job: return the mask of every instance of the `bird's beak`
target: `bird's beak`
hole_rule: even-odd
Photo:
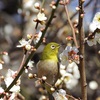
[[[57,47],[58,48],[62,47],[61,46],[60,43]]]

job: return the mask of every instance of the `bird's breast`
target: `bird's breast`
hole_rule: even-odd
[[[38,73],[38,77],[41,78],[42,76],[46,76],[47,78],[47,80],[46,80],[48,83],[53,85],[56,81],[57,81],[59,72],[58,69],[59,71],[58,64],[56,61],[52,60],[45,60],[43,61],[39,61],[37,65],[38,69],[37,67],[38,71],[37,69]]]

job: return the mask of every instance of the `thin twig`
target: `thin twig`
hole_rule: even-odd
[[[67,98],[73,100],[80,100],[82,99],[78,99],[74,97],[71,95],[67,94]]]
[[[86,77],[85,68],[84,59],[85,61],[84,54],[85,54],[84,51],[84,38],[83,25],[83,19],[84,15],[83,2],[84,4],[83,0],[79,0],[79,8],[80,6],[79,15],[79,21],[78,25],[79,37],[79,41],[80,45],[79,52],[81,56],[82,54],[82,57],[80,57],[80,62],[79,66],[80,72],[81,86],[81,88],[82,100],[87,100],[87,88]]]
[[[42,79],[42,78],[43,77],[39,78],[37,76],[33,78],[37,79],[35,80],[39,80],[42,84],[45,84],[49,86],[50,87],[54,87],[52,85]]]
[[[26,66],[29,61],[33,56],[34,55],[34,51],[32,52],[31,53],[25,60],[24,65],[23,63],[22,67],[17,75],[13,81],[5,91],[5,92],[9,92],[9,91],[14,85],[15,83],[16,85],[16,82],[19,78],[25,69],[24,67]],[[50,25],[51,22],[54,16],[54,14],[56,10],[56,9],[53,9],[50,17],[47,23],[42,35],[40,39],[35,48],[37,49],[40,45],[45,34],[47,30]],[[57,9],[57,7],[58,5],[60,0],[57,0],[56,4],[55,5]],[[3,92],[0,96],[0,98],[4,96]]]
[[[41,12],[44,5],[45,1],[45,0],[42,0],[42,5],[40,10]]]
[[[94,0],[89,0],[84,6],[84,8],[88,7],[92,2]],[[70,20],[72,20],[78,13],[78,11],[77,11],[71,15]],[[62,24],[61,28],[65,26],[67,22],[66,20],[63,25]]]
[[[72,30],[73,38],[74,42],[76,47],[78,48],[78,44],[76,38],[75,31],[70,19],[69,15],[68,8],[65,2],[65,0],[63,0],[64,2],[64,6],[68,20],[70,26]]]
[[[98,27],[93,33],[89,34],[89,36],[87,38],[88,40],[93,38],[95,35],[95,34],[100,32],[100,29]]]
[[[24,54],[22,60],[22,61],[18,70],[18,73],[20,71],[24,63],[26,56],[26,54]]]
[[[93,33],[90,33],[86,38],[85,36],[84,43],[88,42],[86,41],[88,40],[94,39],[95,34],[100,32],[100,29],[97,28]]]

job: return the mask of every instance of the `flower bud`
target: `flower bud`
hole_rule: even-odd
[[[44,12],[44,8],[41,9],[42,13]]]
[[[53,4],[52,9],[56,9],[56,6],[54,5]]]
[[[34,74],[34,77],[37,77],[37,74]]]
[[[27,38],[30,39],[32,38],[32,34],[27,34]]]
[[[78,7],[76,7],[76,10],[79,11],[81,9]]]
[[[25,47],[26,50],[31,50],[31,45],[29,44],[28,43]]]
[[[86,0],[82,0],[82,3],[86,2],[84,1]]]
[[[32,20],[35,22],[37,22],[37,18],[36,18]]]
[[[1,76],[0,78],[2,83],[3,80],[4,82],[4,76]]]
[[[41,99],[42,100],[47,100],[46,96],[43,95]]]
[[[75,60],[79,60],[79,55],[75,55],[74,58]]]
[[[84,16],[84,14],[79,15],[81,16],[82,19]]]
[[[44,81],[46,81],[47,77],[45,76],[43,76],[42,79]]]
[[[31,46],[31,51],[36,51],[36,48],[33,46]]]
[[[74,39],[70,36],[69,36],[65,38],[67,39],[66,40],[70,41],[70,40]]]
[[[50,89],[53,93],[55,90],[55,88],[51,87]]]
[[[33,79],[34,77],[35,76],[31,73],[28,74],[29,79]]]
[[[44,37],[43,39],[43,43],[46,43],[46,39]]]
[[[36,9],[40,9],[40,5],[37,1],[34,5],[34,6]]]
[[[62,82],[61,78],[60,80],[59,78],[55,84],[55,87],[58,87]]]

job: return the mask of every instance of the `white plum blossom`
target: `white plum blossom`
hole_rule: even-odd
[[[9,90],[12,92],[20,92],[20,86],[19,85],[15,85]]]
[[[9,100],[14,100],[16,98],[17,94],[18,93],[13,92],[10,97]]]
[[[9,87],[10,83],[11,84],[15,77],[17,72],[10,69],[8,69],[8,71],[4,80],[7,87]],[[19,87],[20,83],[20,79],[19,78],[16,84],[17,85],[15,85],[9,90],[12,92],[19,92],[20,90],[20,85]]]
[[[98,28],[99,30],[100,28],[100,12],[97,12],[94,17],[92,23],[90,25],[90,31],[93,32]],[[94,38],[89,39],[87,40],[87,44],[90,46],[96,45],[98,41],[99,45],[100,43],[100,32],[99,32],[95,34],[94,33]]]
[[[47,97],[45,95],[41,95],[39,99],[40,100],[47,100]]]
[[[70,63],[69,63],[67,67],[66,65],[66,67],[60,64],[61,68],[60,66],[60,71],[61,77],[58,81],[57,79],[56,85],[55,83],[56,86],[61,84],[63,81],[65,84],[67,89],[72,89],[78,84],[78,80],[80,77],[80,75],[77,64],[74,62]],[[65,68],[64,69],[64,67],[65,67]]]
[[[61,64],[60,62],[60,69],[66,69],[66,66]]]
[[[68,63],[68,56],[67,56],[62,52],[60,55],[61,64],[64,65],[68,65],[69,61]]]
[[[20,48],[21,47],[25,47],[26,45],[30,45],[30,40],[28,41],[24,40],[26,39],[22,39],[18,42],[21,44],[16,46]]]
[[[32,67],[35,67],[33,66],[34,62],[30,60],[27,65],[29,67],[25,69],[25,72],[28,73],[28,69],[32,70]]]
[[[66,83],[66,88],[68,88],[70,90],[74,88],[78,83],[78,80],[73,77],[74,78],[69,78],[71,79],[67,82]]]
[[[0,88],[0,93],[1,95],[4,91],[4,90],[1,86]]]
[[[72,62],[75,61],[73,62],[79,63],[79,56],[76,54],[79,52],[77,48],[75,47],[67,46],[65,49],[60,55],[61,64],[63,65],[67,65]]]
[[[62,80],[65,84],[67,89],[73,89],[78,83],[78,79],[74,77],[71,73],[66,72],[66,74],[64,70],[61,70],[64,72],[63,76],[62,76],[60,81],[62,82]]]
[[[34,6],[36,9],[40,7],[40,5],[37,1],[34,5]]]
[[[66,72],[62,77],[61,80],[62,78],[65,84],[69,82],[70,82],[73,77],[74,76],[70,73]]]
[[[35,67],[33,66],[34,62],[30,60],[27,65],[28,66],[30,67],[28,68],[32,70],[32,67]]]
[[[97,23],[97,26],[100,26],[100,12],[97,12],[94,17],[93,22]]]
[[[66,95],[66,91],[62,89],[60,89],[59,91],[58,89],[58,93],[56,90],[53,94],[53,96],[55,100],[68,100],[67,96]]]
[[[94,17],[92,23],[90,25],[90,31],[93,32],[98,28],[99,30],[100,28],[100,12],[97,12]]]
[[[0,62],[0,70],[3,69],[3,66]]]
[[[63,81],[66,86],[67,89],[73,89],[78,83],[78,79],[76,79],[71,73],[65,72],[67,73],[62,76],[59,84]]]
[[[40,39],[42,35],[42,32],[40,30],[39,33],[38,33],[36,38],[34,38],[34,44],[37,44]]]
[[[100,33],[96,33],[95,35],[95,39],[100,45]]]
[[[73,63],[70,63],[67,67],[66,71],[70,73],[72,73],[72,74],[75,79],[79,79],[80,77],[80,75],[78,67],[76,63],[75,62],[71,62]]]
[[[47,20],[47,18],[44,13],[39,12],[37,16],[37,19],[41,22]]]
[[[96,45],[98,41],[99,45],[100,43],[100,33],[96,33],[93,39],[91,39],[87,40],[87,44],[90,46]]]
[[[89,28],[91,32],[94,32],[96,29],[97,28],[95,24],[94,23],[90,23],[90,24]]]
[[[96,45],[97,43],[95,39],[89,39],[88,41],[87,39],[87,44],[90,46]]]
[[[79,52],[77,48],[75,47],[67,46],[65,49],[60,55],[61,62],[60,66],[60,70],[61,78],[57,81],[59,82],[54,85],[59,85],[64,82],[66,86],[67,89],[72,89],[78,84],[78,80],[80,77],[80,75],[78,67],[76,63],[79,63],[79,55],[76,54]]]
[[[11,94],[10,92],[9,99],[7,100],[25,100],[25,99],[21,94],[16,92],[12,92]],[[4,100],[5,100],[5,99],[4,98]]]

